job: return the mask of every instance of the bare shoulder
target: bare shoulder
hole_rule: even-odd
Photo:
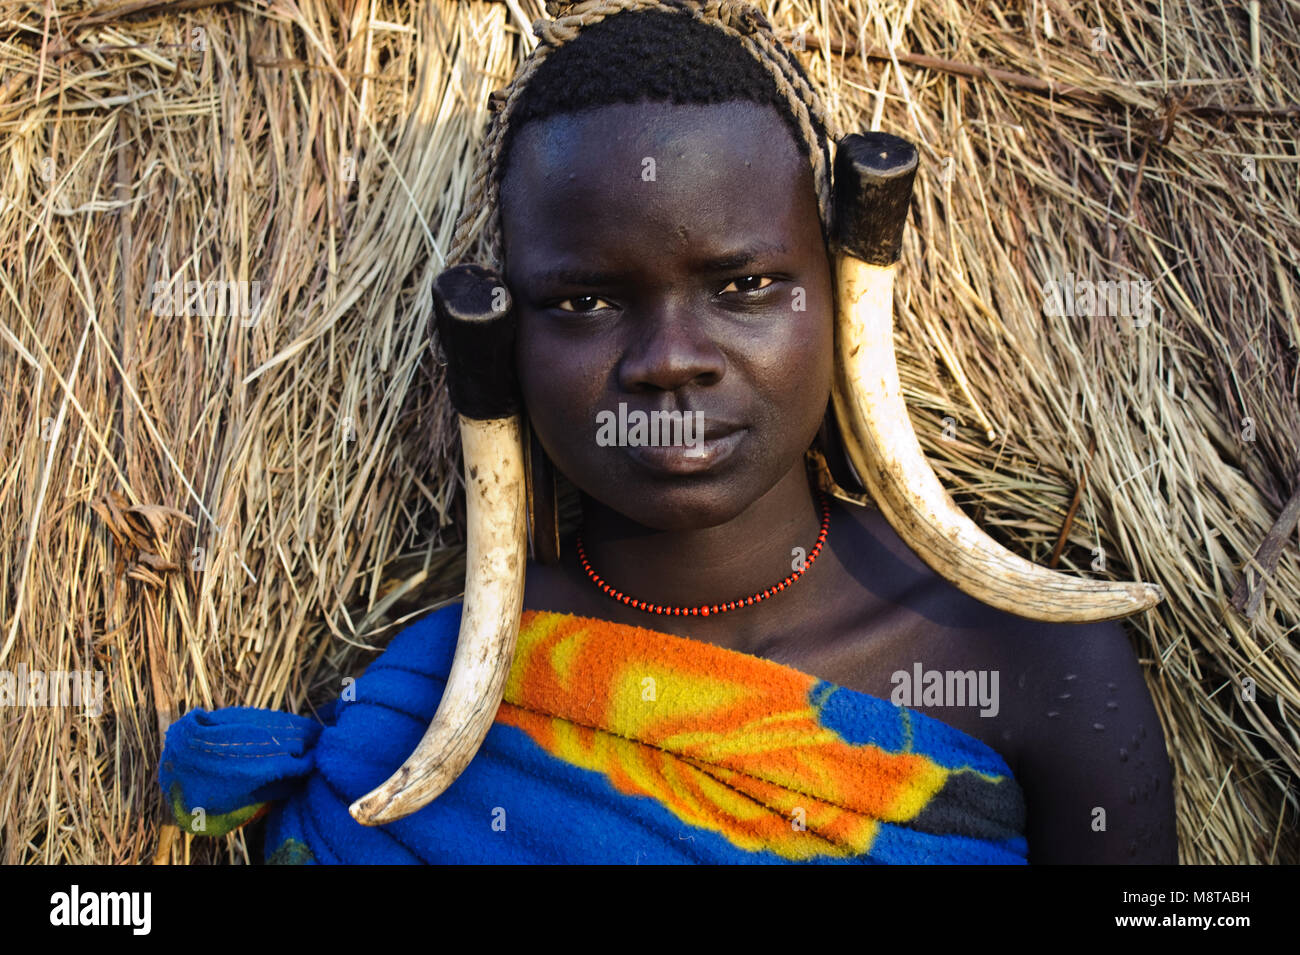
[[[1172,773],[1161,726],[1137,656],[1124,626],[1116,621],[1088,624],[1046,624],[1027,621],[1007,631],[1004,650],[1017,656],[1022,679],[1017,689],[1018,778],[1026,796],[1030,863],[1173,863],[1177,861]]]
[[[1083,624],[1052,624],[1029,620],[988,606],[964,594],[923,566],[877,514],[865,511],[857,517],[869,543],[885,548],[911,578],[898,588],[915,624],[891,647],[889,657],[933,660],[933,666],[999,675],[1000,701],[996,716],[988,719],[971,708],[934,711],[933,715],[976,736],[1003,754],[1025,793],[1030,863],[1173,863],[1177,861],[1172,773],[1159,719],[1126,627],[1119,621]]]
[[[928,601],[914,610],[929,622],[908,638],[907,647],[940,667],[999,676],[1000,699],[993,718],[984,718],[989,710],[951,709],[929,713],[985,741],[1005,757],[1025,795],[1030,863],[1177,863],[1177,850],[1172,772],[1158,716],[1126,626],[1117,621],[1082,624],[1053,624],[1030,620],[987,606],[918,569]]]

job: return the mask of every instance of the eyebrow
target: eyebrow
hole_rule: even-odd
[[[575,268],[559,268],[536,272],[528,277],[528,282],[562,285],[593,286],[606,286],[627,283],[635,274],[628,271],[604,271]],[[788,246],[778,243],[760,243],[693,263],[697,269],[707,274],[731,272],[748,267],[765,256],[788,253]]]

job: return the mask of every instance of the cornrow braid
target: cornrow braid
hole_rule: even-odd
[[[491,95],[488,129],[478,148],[474,170],[447,258],[449,266],[464,261],[476,239],[482,238],[485,264],[503,270],[499,187],[515,135],[527,122],[560,113],[616,103],[663,102],[710,104],[739,99],[773,106],[787,123],[798,151],[811,163],[824,239],[832,235],[829,140],[834,135],[826,112],[803,67],[776,37],[769,22],[757,7],[742,0],[580,0],[576,2],[547,2],[546,12],[556,19],[535,21],[532,29],[540,42],[505,88]]]

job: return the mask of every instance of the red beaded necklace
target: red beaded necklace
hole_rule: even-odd
[[[828,532],[830,513],[830,503],[828,498],[821,494],[822,516],[820,532],[814,547],[801,568],[773,586],[750,596],[719,604],[690,607],[674,607],[655,604],[636,599],[615,589],[596,573],[587,559],[580,531],[577,536],[576,547],[580,561],[589,578],[605,593],[615,599],[638,610],[665,615],[694,615],[705,616],[727,612],[751,605],[771,597],[790,586],[812,566],[824,543]]]

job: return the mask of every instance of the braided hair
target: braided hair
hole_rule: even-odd
[[[828,116],[804,69],[774,35],[770,23],[756,7],[741,0],[580,0],[576,2],[547,2],[546,10],[555,20],[538,20],[532,27],[540,42],[505,89],[493,94],[489,105],[493,112],[476,158],[475,170],[448,256],[448,265],[464,261],[475,239],[481,237],[488,264],[500,271],[503,267],[499,206],[500,186],[516,134],[529,121],[616,103],[659,102],[707,105],[740,99],[774,107],[790,129],[796,148],[811,164],[824,239],[832,233]]]

